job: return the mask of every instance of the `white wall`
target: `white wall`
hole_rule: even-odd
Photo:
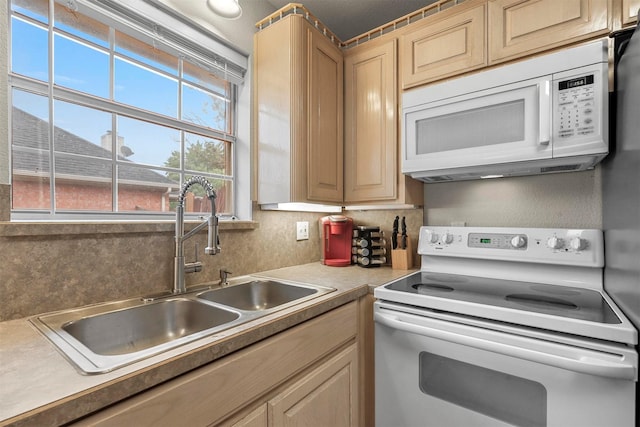
[[[206,0],[157,0],[160,2],[176,10],[196,23],[217,35],[243,51],[247,54],[251,54],[253,50],[253,34],[256,32],[255,23],[274,12],[275,8],[265,0],[239,0],[243,11],[241,17],[235,20],[230,20],[219,17],[209,10],[206,4]]]

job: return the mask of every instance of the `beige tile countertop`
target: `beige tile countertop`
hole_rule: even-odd
[[[375,268],[347,267],[327,267],[318,262],[253,274],[255,276],[333,287],[336,291],[179,347],[108,373],[93,375],[83,375],[57,351],[55,347],[25,318],[0,323],[0,426],[60,425],[81,417],[196,368],[367,294],[371,288],[392,281],[416,270],[394,270],[388,267]]]

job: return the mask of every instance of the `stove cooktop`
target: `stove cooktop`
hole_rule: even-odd
[[[620,324],[620,320],[600,293],[594,290],[553,285],[447,274],[439,273],[418,272],[387,285],[387,289],[413,294],[427,296],[433,298],[506,308],[607,324]]]
[[[459,314],[524,326],[586,337],[635,345],[637,341],[637,336],[632,328],[623,321],[612,306],[613,302],[603,293],[597,290],[539,283],[420,271],[375,289],[374,294],[379,299],[402,304]]]

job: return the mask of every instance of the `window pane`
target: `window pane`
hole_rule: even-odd
[[[135,163],[156,166],[163,166],[176,168],[180,169],[180,132],[175,129],[138,120],[120,116],[118,116],[117,126],[118,132],[118,146],[121,154],[130,161]]]
[[[191,171],[201,172],[224,175],[232,175],[231,164],[231,145],[230,143],[194,134],[185,133],[185,163],[184,168]]]
[[[54,143],[55,151],[94,157],[112,159],[111,148],[111,113],[57,100],[54,103]]]
[[[135,212],[170,213],[175,207],[180,185],[192,174],[203,175],[212,182],[218,194],[217,212],[233,214],[233,140],[234,88],[218,71],[191,58],[188,52],[177,54],[177,49],[161,37],[167,29],[159,27],[156,35],[139,31],[138,27],[111,15],[101,15],[100,6],[87,15],[79,13],[74,2],[54,0],[10,0],[10,66],[11,114],[12,210],[36,210],[53,216],[71,211],[86,212]],[[194,185],[189,212],[204,212],[211,210],[202,188]],[[208,136],[205,128],[216,129],[216,137]],[[228,134],[231,141],[225,142],[220,132]],[[199,197],[205,198],[198,208],[195,204]]]
[[[104,47],[108,49],[109,45],[108,39],[109,31],[108,26],[75,11],[60,3],[55,3],[55,27],[59,28],[65,31]]]
[[[104,98],[109,98],[109,54],[61,35],[56,34],[54,40],[54,82],[59,85]]]
[[[12,0],[11,5],[11,9],[14,11],[44,23],[48,23],[48,0]]]
[[[216,193],[216,213],[226,215],[233,213],[233,199],[232,195],[233,185],[232,181],[205,177],[212,185]],[[211,212],[211,207],[210,202],[206,196],[205,190],[200,185],[195,185],[189,188],[185,204],[185,213],[191,213],[198,214]],[[188,180],[193,175],[185,175],[185,180]],[[195,196],[192,204],[191,202],[191,192]],[[177,199],[177,194],[174,195]]]
[[[175,118],[177,117],[178,88],[177,80],[162,75],[149,69],[120,58],[116,58],[115,65],[115,99],[116,101]]]
[[[55,153],[55,194],[56,210],[108,211],[112,211],[112,162],[61,153]]]
[[[11,22],[12,28],[11,51],[11,66],[12,72],[43,81],[48,81],[48,36],[46,30],[23,20],[13,17]]]
[[[12,96],[14,103],[12,114],[12,209],[50,209],[50,183],[48,112],[48,99],[44,97],[13,89]]]
[[[47,150],[49,150],[48,130],[49,113],[48,98],[44,96],[38,95],[22,90],[15,89],[12,91],[13,115],[14,129],[17,129],[24,138],[20,139],[14,131],[13,139],[14,144]]]
[[[167,177],[165,172],[142,168],[134,165],[120,164],[118,167],[118,210],[122,212],[167,212],[175,210],[175,204],[170,203],[175,193],[176,195],[180,188],[179,182],[174,181]]]
[[[183,62],[183,75],[184,79],[193,82],[227,98],[229,97],[230,87],[230,83],[219,78],[209,71],[204,68],[194,64],[185,59]]]
[[[183,120],[229,133],[230,131],[227,118],[227,101],[221,97],[187,84],[183,84],[182,115]]]
[[[146,64],[164,71],[170,74],[177,76],[178,72],[178,58],[162,51],[148,44],[127,35],[116,30],[115,35],[115,51]]]

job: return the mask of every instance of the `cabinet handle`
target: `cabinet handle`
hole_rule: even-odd
[[[375,322],[397,330],[419,335],[432,339],[450,342],[469,347],[505,355],[511,357],[561,368],[584,374],[616,379],[629,380],[637,379],[636,368],[621,357],[618,361],[612,360],[611,355],[605,353],[603,359],[597,350],[591,351],[560,344],[554,344],[523,337],[513,337],[521,342],[519,346],[500,342],[499,338],[489,340],[443,329],[436,327],[442,322],[425,318],[421,319],[423,323],[430,323],[434,326],[429,326],[412,322],[411,316],[404,314],[386,314],[378,311],[374,313]],[[472,330],[476,328],[469,326],[459,326],[459,329]],[[502,335],[500,332],[494,335]]]

